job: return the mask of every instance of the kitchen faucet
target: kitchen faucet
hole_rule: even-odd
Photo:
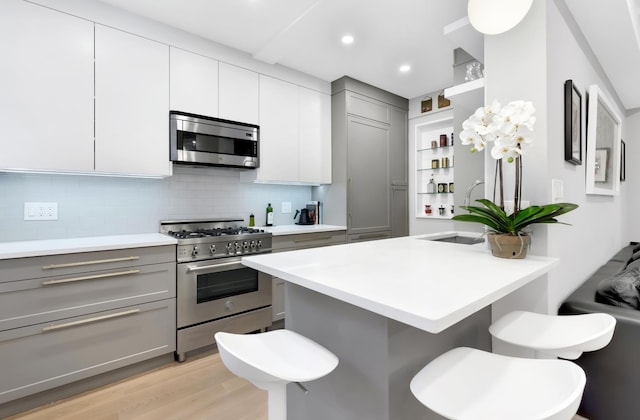
[[[470,196],[473,190],[478,186],[485,183],[485,182],[480,180],[476,180],[474,183],[469,186],[467,190],[465,195],[464,206],[468,206],[470,202]]]

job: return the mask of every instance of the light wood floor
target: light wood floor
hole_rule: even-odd
[[[39,408],[11,417],[6,420],[51,420],[55,419],[74,420],[147,420],[209,419],[232,420],[267,420],[267,393],[245,380],[238,378],[226,369],[215,350],[211,350],[199,355],[190,357],[183,363],[175,362],[167,366],[148,372]]]
[[[148,372],[39,408],[9,418],[6,420],[88,420],[155,420],[159,419],[168,420],[188,419],[193,420],[267,420],[267,392],[230,373],[222,363],[216,350],[210,350],[199,355],[189,357],[185,363],[176,363]],[[573,420],[587,420],[576,415]]]

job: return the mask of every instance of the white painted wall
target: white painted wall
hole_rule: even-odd
[[[640,157],[640,109],[635,111],[627,116],[627,121],[625,132],[623,138],[626,144],[626,181],[621,183],[621,195],[627,199],[626,207],[626,213],[624,217],[626,224],[624,231],[625,236],[623,240],[640,241],[640,224],[638,221],[638,214],[640,214],[640,194],[638,194],[640,182],[640,166],[635,161]]]
[[[628,174],[629,181],[624,184],[620,195],[616,197],[585,195],[585,165],[575,166],[564,161],[564,81],[571,78],[583,94],[583,112],[586,117],[586,92],[589,85],[596,83],[614,100],[616,95],[610,93],[608,81],[590,52],[571,30],[571,21],[565,20],[561,1],[534,2],[528,16],[516,28],[501,35],[485,37],[486,84],[485,89],[487,101],[496,98],[503,104],[515,99],[531,100],[536,108],[535,145],[524,157],[523,199],[542,204],[551,202],[551,179],[561,179],[564,183],[564,201],[576,203],[580,206],[577,210],[561,217],[562,221],[573,224],[569,226],[558,225],[552,226],[535,225],[532,253],[557,257],[562,261],[548,276],[549,297],[546,310],[554,313],[565,297],[581,284],[584,280],[628,241],[633,237],[627,228],[626,209],[632,174]],[[493,179],[493,160],[487,160],[486,179]],[[630,144],[632,136],[625,128],[624,113],[618,110],[623,119],[623,131]],[[583,138],[583,157],[585,152],[586,138]],[[507,198],[514,194],[508,189]],[[488,181],[487,190],[493,187]]]

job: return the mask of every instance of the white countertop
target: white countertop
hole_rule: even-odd
[[[438,333],[549,271],[559,260],[555,258],[528,255],[526,259],[512,260],[493,257],[484,244],[469,245],[423,240],[427,237],[433,238],[443,234],[433,234],[391,239],[244,257],[243,264],[293,283],[432,333]]]
[[[28,257],[75,253],[118,249],[133,248],[164,245],[174,245],[178,242],[173,238],[159,233],[149,233],[147,234],[122,235],[43,240],[29,241],[5,242],[0,242],[0,259],[21,258]]]
[[[273,236],[289,235],[294,234],[315,233],[320,232],[339,231],[346,230],[346,226],[341,226],[321,224],[313,225],[284,225],[265,227],[260,227],[267,232],[271,232]]]

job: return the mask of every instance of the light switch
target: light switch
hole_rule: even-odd
[[[563,181],[558,179],[552,179],[552,202],[559,202],[564,199],[563,185]]]

